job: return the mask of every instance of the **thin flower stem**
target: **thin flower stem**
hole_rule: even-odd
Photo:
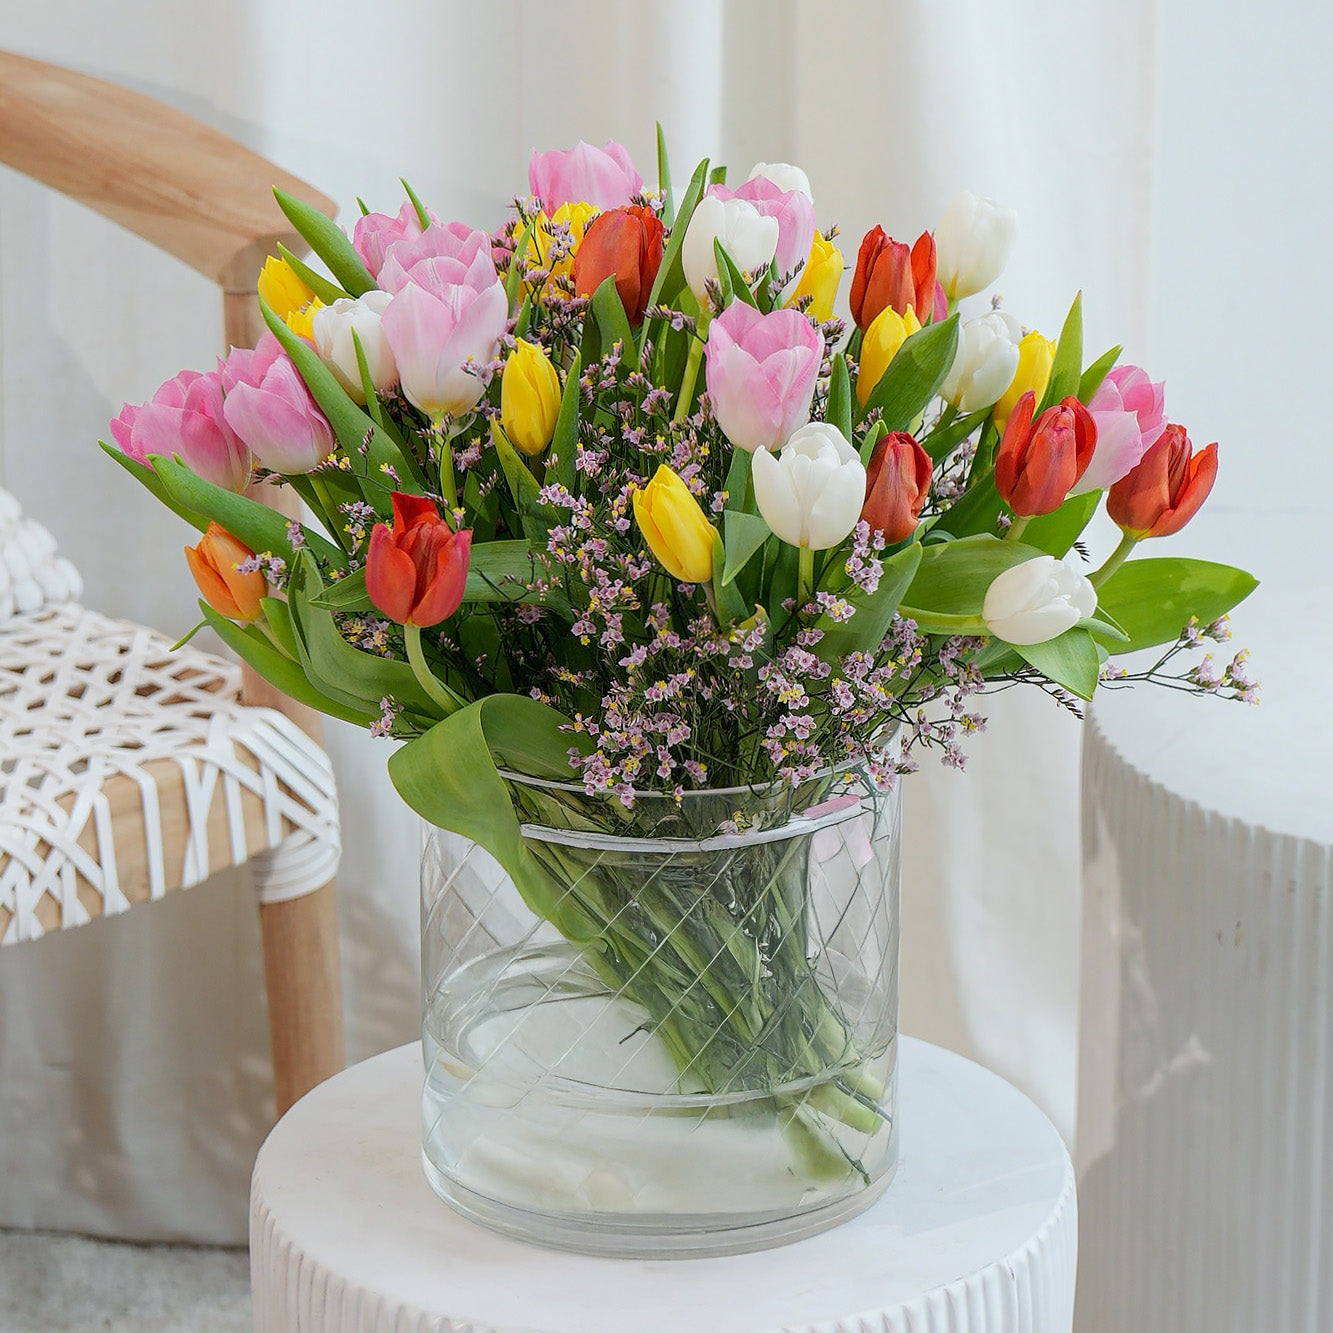
[[[427,695],[442,708],[447,716],[464,706],[465,701],[453,691],[431,671],[424,655],[421,640],[421,627],[407,623],[403,628],[407,657],[415,677]]]
[[[799,555],[798,576],[798,585],[796,603],[796,614],[805,606],[809,598],[813,582],[814,552],[810,547],[803,545],[798,548]]]
[[[706,309],[699,320],[697,333],[691,344],[686,365],[683,373],[679,397],[672,423],[680,423],[689,415],[705,343],[708,319]]]
[[[1005,539],[1018,541],[1030,521],[1030,516],[1016,516],[1005,535]]]
[[[1091,575],[1089,580],[1094,588],[1098,588],[1118,570],[1139,540],[1126,531],[1122,533],[1122,538],[1117,547],[1101,568]]]

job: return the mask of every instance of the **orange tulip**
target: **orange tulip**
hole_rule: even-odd
[[[574,260],[573,277],[576,295],[589,298],[607,277],[614,277],[617,291],[633,328],[642,324],[650,293],[663,257],[664,225],[653,212],[641,206],[631,205],[602,212],[588,227]]]
[[[1092,460],[1097,434],[1095,422],[1085,406],[1073,395],[1046,410],[1034,423],[1035,394],[1029,390],[1020,397],[1008,421],[995,463],[994,478],[997,490],[1016,515],[1025,517],[1050,513],[1060,506]]]
[[[1210,492],[1217,474],[1217,444],[1212,443],[1198,453],[1194,453],[1185,427],[1169,423],[1163,433],[1131,471],[1109,489],[1107,503],[1108,515],[1130,536],[1137,539],[1170,535],[1180,530],[1200,508]]]
[[[196,547],[185,547],[187,563],[198,587],[207,603],[223,616],[236,621],[249,622],[259,619],[263,614],[260,602],[269,592],[265,576],[257,569],[241,573],[237,566],[254,559],[255,552],[215,522],[211,522]]]
[[[934,240],[929,233],[922,233],[910,250],[906,243],[892,241],[878,224],[862,239],[850,293],[850,306],[856,325],[864,331],[885,308],[891,307],[901,316],[911,307],[920,321],[926,322],[934,309],[936,293],[936,253]]]
[[[910,433],[897,431],[887,434],[876,444],[867,467],[866,494],[860,516],[872,529],[881,531],[889,545],[905,540],[917,527],[920,513],[929,493],[933,469],[930,457]]]

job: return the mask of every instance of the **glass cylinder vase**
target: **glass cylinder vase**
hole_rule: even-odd
[[[457,1210],[485,1225],[539,1243],[587,1253],[678,1257],[742,1252],[805,1237],[863,1211],[889,1183],[898,1159],[895,1107],[900,797],[877,788],[865,773],[842,771],[801,787],[638,795],[628,807],[614,794],[587,795],[582,787],[504,774],[522,826],[523,889],[478,845],[444,830],[430,830],[422,858],[424,1024],[423,1163],[431,1187]]]

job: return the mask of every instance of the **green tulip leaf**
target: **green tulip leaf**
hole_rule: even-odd
[[[581,359],[576,351],[566,376],[556,425],[547,459],[546,482],[563,485],[572,495],[576,492],[577,477],[575,465],[579,427]]]
[[[1023,530],[1022,539],[1024,544],[1055,556],[1065,556],[1098,509],[1102,491],[1092,491],[1068,499],[1052,513],[1032,518]]]
[[[376,288],[376,283],[343,230],[319,209],[276,188],[273,193],[284,214],[346,292],[355,297]]]
[[[853,438],[852,407],[852,393],[846,353],[839,352],[833,360],[828,393],[826,420],[838,429],[850,444]]]
[[[854,652],[874,653],[881,645],[908,589],[913,583],[925,552],[920,543],[913,543],[884,560],[879,583],[875,593],[866,593],[849,581],[839,594],[854,607],[854,613],[847,621],[837,622],[825,611],[814,624],[823,635],[814,649],[823,661],[835,666],[841,659]]]
[[[1047,408],[1062,401],[1065,397],[1079,393],[1082,361],[1081,291],[1075,296],[1058,339],[1050,377],[1045,393],[1034,417]]]
[[[744,275],[732,259],[719,238],[714,238],[714,249],[719,279],[722,286],[725,307],[732,295],[753,308],[758,309],[758,302]]]
[[[767,524],[763,518],[740,509],[727,509],[724,513],[725,545],[725,556],[721,581],[723,586],[730,585],[772,534]],[[743,455],[743,451],[737,450],[737,455]]]
[[[920,620],[918,613],[970,618],[979,617],[987,590],[994,578],[1008,569],[1045,553],[1023,542],[1003,540],[984,534],[961,537],[952,541],[923,547],[920,564],[903,600],[902,614]]]
[[[610,353],[617,342],[621,347],[621,367],[623,371],[633,370],[637,364],[637,347],[627,313],[618,292],[614,274],[609,276],[598,286],[591,299],[591,310],[601,332],[603,354]]]
[[[206,530],[209,518],[181,501],[172,494],[153,468],[124,453],[119,447],[99,441],[100,448],[134,478],[158,500],[199,531]]]
[[[1028,645],[1012,645],[1013,651],[1050,680],[1085,700],[1092,699],[1098,682],[1101,662],[1096,643],[1087,629],[1075,627],[1049,641]]]
[[[400,182],[413,206],[419,225],[423,231],[432,225],[432,221],[429,211],[407,180],[400,177]]]
[[[680,256],[685,234],[693,211],[704,191],[707,179],[709,163],[706,157],[696,168],[678,209],[649,298],[648,306],[652,307],[664,301],[669,301],[686,285]]]
[[[1129,638],[1129,643],[1116,651],[1129,652],[1174,642],[1192,617],[1205,626],[1229,612],[1258,586],[1258,581],[1245,571],[1227,565],[1182,557],[1160,557],[1128,561],[1098,589],[1099,608],[1116,621]]]
[[[305,264],[301,259],[280,242],[278,246],[280,255],[297,276],[301,278],[323,304],[328,305],[339,299],[345,299],[348,294],[325,277]]]
[[[660,120],[656,126],[657,158],[659,182],[659,191],[662,201],[661,221],[669,229],[674,221],[674,203],[670,168],[665,136]]]
[[[505,289],[509,310],[513,310],[518,297],[527,263],[527,257],[532,236],[538,221],[534,217],[526,225],[518,239],[509,265],[505,280]]]
[[[931,324],[908,337],[903,343],[869,397],[865,409],[866,414],[878,410],[887,430],[910,430],[946,377],[956,355],[960,317],[955,314],[940,323]]]
[[[1116,345],[1107,351],[1084,371],[1081,377],[1078,389],[1078,398],[1085,406],[1090,403],[1091,399],[1119,358],[1122,350],[1121,345]]]
[[[938,463],[967,438],[979,427],[983,425],[993,410],[991,405],[965,416],[956,416],[944,426],[938,426],[920,441],[933,462]]]
[[[713,576],[711,584],[715,606],[720,623],[725,627],[745,620],[751,615],[751,609],[734,581],[728,581],[725,574],[727,557],[721,534],[714,527],[713,536]]]
[[[367,589],[366,570],[364,566],[326,585],[323,591],[311,599],[311,605],[327,610],[350,613],[365,613],[375,610]]]

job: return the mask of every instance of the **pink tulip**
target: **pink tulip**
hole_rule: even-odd
[[[271,333],[266,333],[254,351],[234,349],[219,369],[226,392],[222,410],[228,424],[265,467],[283,474],[304,474],[326,459],[336,446],[331,426],[315,404],[296,368]]]
[[[187,370],[161,386],[150,401],[138,407],[128,404],[111,424],[112,437],[124,453],[144,464],[152,455],[175,456],[200,477],[226,489],[241,492],[249,482],[252,466],[251,452],[225,420],[222,376],[217,372],[203,373]]]
[[[775,257],[775,268],[779,277],[789,278],[799,266],[803,266],[809,257],[814,238],[816,223],[813,203],[808,195],[801,191],[784,191],[769,178],[761,176],[748,181],[734,191],[723,185],[712,185],[707,192],[724,201],[735,198],[747,201],[763,216],[776,218],[779,226],[779,235]]]
[[[433,291],[458,283],[468,273],[475,284],[496,279],[496,272],[491,256],[491,238],[488,233],[474,229],[462,222],[434,223],[426,230],[388,246],[378,277],[379,287],[394,294],[411,282]]]
[[[616,141],[609,141],[601,150],[581,140],[574,148],[532,153],[529,169],[530,192],[540,201],[548,216],[567,203],[585,202],[600,210],[628,205],[642,189],[642,179],[635,168],[627,149]]]
[[[421,235],[422,229],[415,208],[409,200],[402,205],[397,216],[373,212],[358,218],[351,242],[372,276],[378,278],[389,248],[395,243]],[[434,213],[428,213],[432,220],[436,221]]]
[[[433,419],[446,414],[456,417],[474,408],[486,389],[483,379],[468,369],[469,362],[478,368],[495,360],[508,320],[508,303],[504,288],[490,268],[491,281],[473,280],[471,272],[480,271],[483,255],[476,256],[470,271],[460,273],[459,281],[430,289],[410,282],[394,295],[382,317],[382,328],[392,350],[406,398]],[[459,260],[432,261],[463,270]]]
[[[1076,495],[1109,487],[1132,471],[1166,428],[1163,383],[1151,383],[1146,372],[1139,367],[1127,365],[1112,369],[1090,400],[1089,409],[1097,426],[1097,444],[1091,463],[1070,493]]]
[[[738,300],[731,303],[710,325],[706,350],[706,382],[713,415],[733,446],[752,453],[758,449],[779,450],[796,430],[808,421],[816,382],[824,350],[823,339],[804,314],[793,309],[780,309],[766,315]]]

